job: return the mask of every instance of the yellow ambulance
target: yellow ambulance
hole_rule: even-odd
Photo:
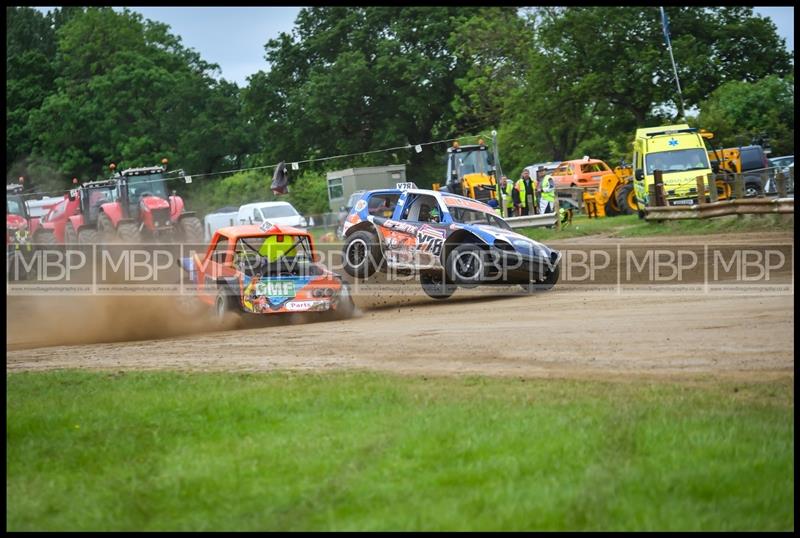
[[[699,129],[692,128],[687,124],[679,124],[637,129],[635,136],[633,151],[634,185],[638,208],[641,216],[646,206],[651,205],[649,198],[649,188],[654,182],[654,170],[661,170],[668,205],[692,205],[698,202],[696,176],[705,176],[712,172],[703,138]]]

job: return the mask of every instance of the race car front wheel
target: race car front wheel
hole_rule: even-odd
[[[543,279],[539,281],[523,284],[520,286],[528,293],[533,293],[537,291],[546,291],[551,289],[558,282],[560,275],[560,262],[552,271],[548,271]]]
[[[343,269],[352,277],[364,279],[368,278],[375,272],[381,261],[382,257],[381,248],[378,239],[374,234],[367,231],[358,231],[348,237],[343,249]]]

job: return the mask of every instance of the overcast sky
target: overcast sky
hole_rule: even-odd
[[[131,9],[140,13],[146,18],[166,23],[171,27],[172,33],[181,36],[184,45],[196,49],[205,60],[220,65],[222,77],[244,86],[248,76],[267,67],[264,57],[264,45],[270,39],[276,37],[282,32],[290,33],[301,7],[136,7]],[[786,40],[788,50],[793,51],[794,7],[756,7],[754,12],[771,18],[777,27],[778,34]],[[50,8],[39,8],[46,11]]]

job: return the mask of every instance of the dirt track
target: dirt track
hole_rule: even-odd
[[[451,300],[436,303],[408,285],[410,294],[371,297],[356,296],[361,315],[345,322],[281,324],[251,329],[209,332],[210,327],[194,320],[182,320],[173,315],[169,297],[85,298],[76,309],[74,300],[8,298],[7,371],[77,368],[121,370],[180,370],[233,371],[362,369],[414,374],[477,374],[543,377],[618,378],[640,377],[666,379],[712,376],[757,379],[793,376],[794,327],[793,292],[684,291],[586,288],[578,286],[558,286],[552,291],[540,294],[491,297],[479,290],[459,290]],[[757,244],[766,240],[793,244],[792,233],[726,235],[719,240]],[[789,271],[779,274],[770,283],[793,284]],[[702,245],[706,238],[679,238],[681,244]],[[44,332],[29,323],[33,316],[47,324]],[[564,249],[582,239],[553,244]],[[666,243],[677,238],[659,238],[652,243]]]

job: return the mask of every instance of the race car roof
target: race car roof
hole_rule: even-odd
[[[287,235],[311,237],[307,231],[286,225],[279,226],[275,223],[269,228],[265,230],[257,225],[248,224],[244,225],[230,226],[218,229],[216,232],[230,239],[236,239],[240,237],[255,237],[262,236],[266,237],[272,235]]]

